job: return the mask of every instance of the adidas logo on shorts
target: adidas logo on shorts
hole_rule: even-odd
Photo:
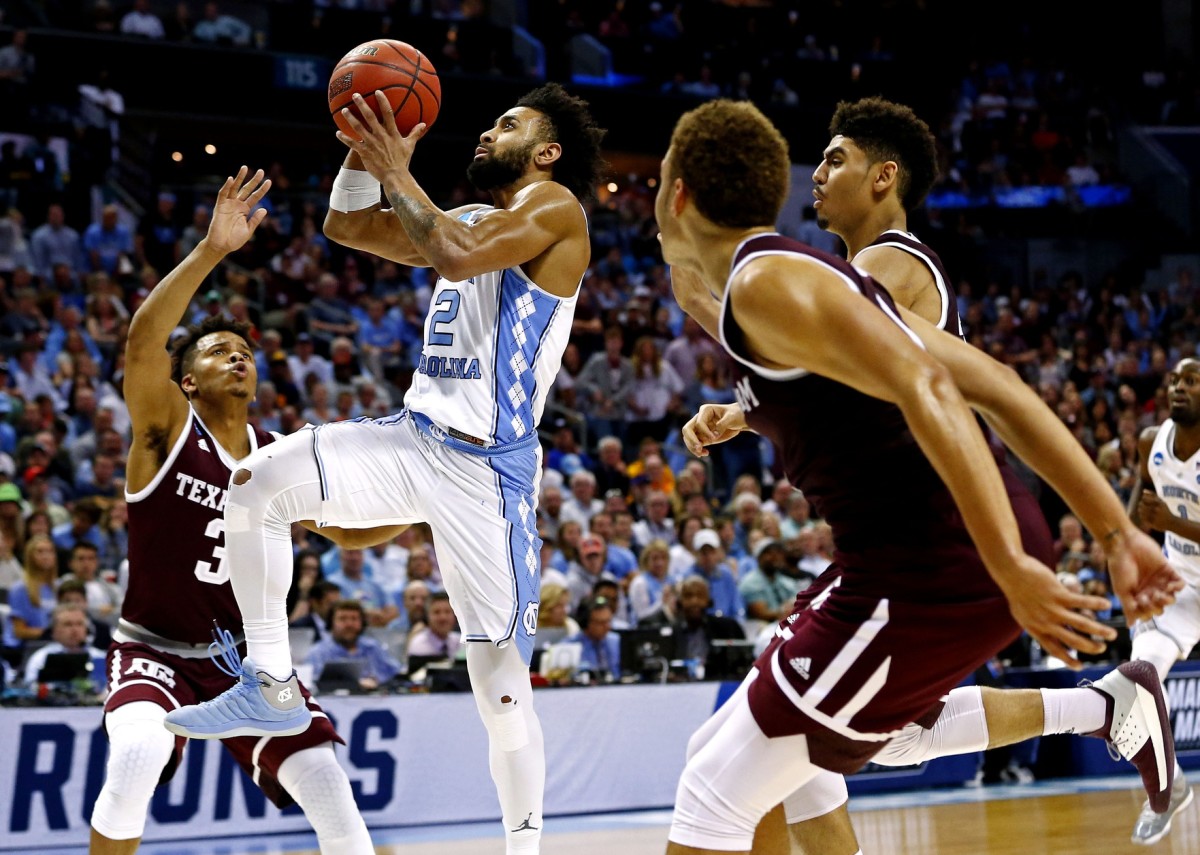
[[[809,679],[809,675],[811,666],[811,657],[794,657],[789,660],[790,666],[805,680]]]

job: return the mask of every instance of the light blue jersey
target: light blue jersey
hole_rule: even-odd
[[[463,283],[438,278],[425,323],[423,349],[413,382],[404,399],[406,409],[422,414],[440,426],[502,447],[535,434],[550,387],[558,372],[571,328],[579,288],[568,298],[560,298],[538,287],[518,266],[475,276]],[[462,216],[470,225],[490,209],[483,207]]]

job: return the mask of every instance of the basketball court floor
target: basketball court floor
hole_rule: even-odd
[[[1175,818],[1171,834],[1151,849],[1129,843],[1129,834],[1144,797],[1136,776],[1050,780],[1031,784],[930,790],[852,797],[851,812],[865,855],[1120,855],[1138,853],[1160,855],[1194,855],[1200,852],[1200,798]],[[656,811],[548,818],[542,850],[545,855],[663,855],[670,812]],[[497,823],[375,829],[372,834],[379,855],[504,855]],[[139,851],[145,855],[318,855],[314,835],[298,834],[145,844]],[[36,850],[41,855],[83,855],[83,847]]]

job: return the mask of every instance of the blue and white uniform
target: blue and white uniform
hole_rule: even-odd
[[[443,580],[466,639],[504,645],[514,638],[528,663],[537,623],[540,543],[536,530],[537,484],[542,463],[537,427],[568,340],[578,293],[563,299],[543,290],[517,266],[455,282],[438,279],[426,319],[421,361],[400,413],[380,419],[335,423],[315,428],[314,447],[322,475],[322,524],[361,528],[422,521],[430,523]],[[471,225],[490,209],[480,208],[462,216]]]
[[[1136,624],[1133,631],[1135,636],[1152,628],[1172,639],[1180,649],[1181,658],[1186,658],[1200,640],[1200,545],[1167,531],[1164,535],[1164,552],[1168,562],[1187,583],[1187,587],[1177,595],[1176,600],[1157,617]],[[1176,427],[1172,419],[1166,419],[1159,428],[1151,447],[1147,468],[1155,491],[1173,515],[1190,520],[1200,519],[1200,452],[1185,461],[1177,458],[1174,451]]]

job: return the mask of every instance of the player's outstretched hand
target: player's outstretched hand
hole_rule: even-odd
[[[227,178],[218,194],[206,239],[210,246],[224,254],[235,251],[243,246],[268,214],[265,208],[256,208],[271,187],[271,181],[264,178],[264,172],[260,169],[247,179],[248,167],[242,166],[236,176]]]
[[[1185,588],[1185,582],[1167,562],[1158,543],[1132,525],[1105,540],[1104,545],[1113,592],[1120,598],[1128,624],[1160,615],[1164,608],[1174,602],[1177,594]]]
[[[407,172],[417,142],[424,134],[428,127],[426,123],[418,123],[406,137],[397,128],[391,105],[382,91],[376,90],[375,97],[380,117],[370,109],[362,95],[355,93],[353,99],[360,115],[356,115],[348,107],[342,109],[342,115],[354,130],[356,137],[349,136],[339,130],[336,135],[340,141],[360,156],[366,170],[377,180],[384,184],[388,175],[398,172]]]
[[[1012,583],[1003,588],[1014,618],[1041,646],[1045,653],[1066,663],[1071,668],[1077,670],[1083,666],[1073,652],[1095,654],[1103,652],[1107,642],[1116,639],[1116,631],[1098,621],[1086,612],[1097,612],[1110,608],[1108,600],[1102,597],[1074,593],[1062,585],[1050,569],[1029,556],[1022,556],[1020,571],[1011,575]]]
[[[706,404],[701,407],[698,413],[685,424],[681,431],[684,442],[689,451],[697,457],[708,456],[706,446],[723,442],[729,439],[748,428],[741,406],[735,402],[730,404]]]

